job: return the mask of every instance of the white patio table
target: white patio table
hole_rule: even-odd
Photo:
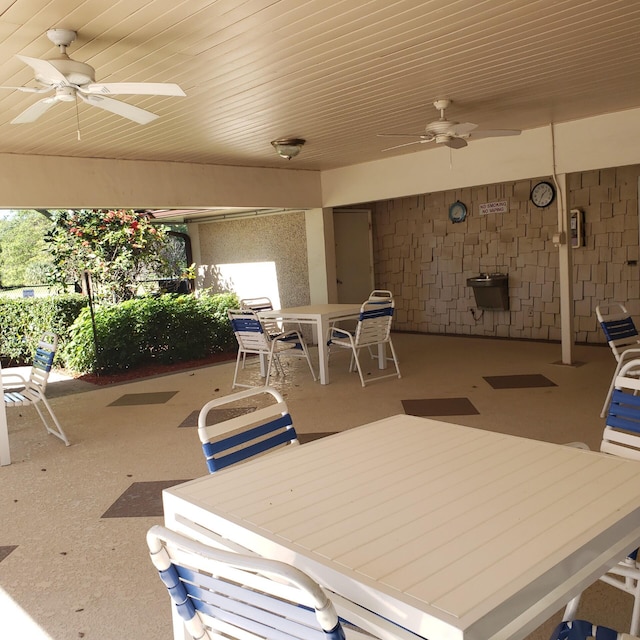
[[[202,540],[212,532],[261,555],[292,562],[334,592],[430,640],[514,640],[523,638],[640,543],[640,463],[602,454],[418,417],[397,415],[298,447],[290,447],[236,467],[165,490],[163,496],[166,526]],[[182,638],[181,620],[174,621],[175,638]]]
[[[327,332],[332,323],[344,320],[359,318],[361,304],[313,304],[276,310],[262,311],[258,314],[261,319],[293,323],[314,325],[316,329],[315,339],[317,339],[319,360],[319,376],[321,384],[329,384],[328,355],[328,349],[326,343]],[[386,360],[380,359],[381,366],[386,366]]]

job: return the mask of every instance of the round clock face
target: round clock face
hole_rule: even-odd
[[[555,188],[551,183],[543,181],[535,185],[531,191],[530,198],[534,205],[541,208],[548,206],[555,199]]]
[[[455,223],[464,221],[466,217],[467,211],[466,207],[461,201],[457,201],[451,205],[449,209],[449,217],[451,221]]]

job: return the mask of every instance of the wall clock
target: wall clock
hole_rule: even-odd
[[[467,208],[461,201],[457,201],[450,205],[449,210],[449,217],[452,222],[455,223],[461,222],[465,220],[467,213]]]
[[[545,181],[541,181],[534,186],[530,194],[530,199],[535,206],[542,208],[549,206],[555,197],[555,187],[549,182]]]

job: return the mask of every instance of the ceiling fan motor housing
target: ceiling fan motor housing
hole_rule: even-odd
[[[95,70],[88,64],[70,59],[66,55],[47,60],[49,63],[62,73],[70,84],[77,85],[83,85],[95,82]],[[59,79],[45,76],[47,75],[36,74],[36,80],[41,83],[47,85],[55,85],[59,84]]]

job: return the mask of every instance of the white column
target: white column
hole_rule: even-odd
[[[555,243],[559,252],[560,317],[561,321],[561,341],[562,363],[568,365],[573,364],[574,333],[573,290],[572,250],[569,229],[569,212],[567,204],[567,197],[566,174],[561,174],[554,177],[556,183],[558,195],[558,233],[555,239],[559,240]]]
[[[313,209],[305,211],[305,216],[308,262],[310,304],[337,303],[337,295],[335,247],[333,221],[333,209]]]

